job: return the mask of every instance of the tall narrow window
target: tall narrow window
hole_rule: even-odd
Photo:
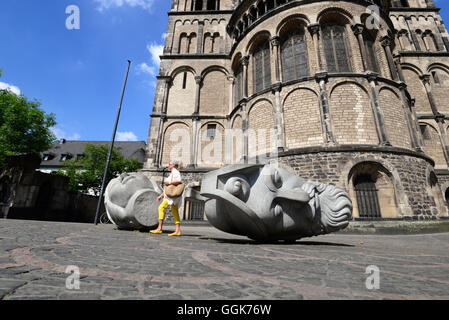
[[[288,81],[295,80],[304,77],[308,75],[308,71],[307,50],[304,31],[302,30],[297,30],[287,35],[285,39],[283,39],[281,46],[281,54],[282,64],[283,80]]]
[[[207,127],[207,138],[212,140],[214,139],[216,135],[216,131],[217,125],[215,124],[208,124]]]
[[[241,63],[235,73],[236,82],[235,83],[235,104],[236,106],[243,97],[243,66]]]
[[[373,71],[380,74],[380,70],[378,65],[376,52],[375,47],[375,42],[373,38],[370,34],[365,31],[363,35],[367,56],[367,62],[366,60],[368,70]]]
[[[183,77],[183,82],[182,89],[186,89],[187,81],[187,72],[184,72]]]
[[[256,93],[267,88],[271,85],[271,75],[270,52],[270,48],[269,41],[266,41],[255,50],[253,54],[254,69],[254,89]]]
[[[338,25],[332,24],[330,25],[326,25],[322,28],[324,52],[325,54],[328,72],[350,72],[351,70],[349,53],[346,43],[346,29],[344,25]]]

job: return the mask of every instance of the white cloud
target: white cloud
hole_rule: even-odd
[[[154,43],[152,44],[147,45],[147,50],[150,52],[152,61],[154,66],[158,66],[156,67],[159,68],[160,62],[160,57],[163,53],[164,45],[161,45],[155,44]]]
[[[100,5],[97,9],[101,12],[108,9],[115,7],[121,7],[125,5],[127,5],[131,7],[140,7],[145,10],[150,11],[154,3],[154,0],[92,0]]]
[[[148,74],[152,76],[155,76],[156,74],[156,70],[154,67],[150,66],[146,63],[140,63],[136,68],[138,74],[142,74],[143,73]]]
[[[138,141],[138,139],[136,135],[132,132],[117,132],[117,141]]]
[[[8,83],[0,82],[0,90],[6,90],[11,92],[17,95],[19,95],[21,94],[21,90],[17,87],[9,84]]]
[[[150,55],[150,63],[143,62],[138,65],[136,69],[137,74],[145,74],[151,76],[152,80],[148,83],[153,87],[156,88],[156,81],[154,81],[154,77],[158,75],[160,64],[160,56],[163,55],[164,46],[163,42],[162,44],[154,43],[149,43],[146,47]],[[161,37],[162,40],[165,40],[166,34],[164,33]]]
[[[55,127],[51,129],[57,138],[58,139],[64,139],[69,140],[76,141],[81,139],[81,135],[77,133],[73,133],[72,135],[67,134],[64,130],[60,128]]]

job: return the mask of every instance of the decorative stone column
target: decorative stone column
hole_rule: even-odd
[[[403,72],[401,62],[401,56],[399,55],[395,55],[394,57],[394,61],[397,69],[399,78],[401,82],[405,82],[405,78]]]
[[[247,102],[245,98],[241,103],[241,107],[243,119],[242,120],[243,141],[243,155],[244,163],[248,163],[249,146],[248,135],[248,117]]]
[[[199,149],[199,136],[200,120],[198,116],[194,115],[192,118],[192,128],[191,147],[190,162],[189,167],[191,168],[195,168],[198,162],[198,153],[202,151],[197,149]]]
[[[444,154],[446,162],[447,163],[449,163],[449,143],[448,138],[446,132],[444,122],[445,124],[445,119],[444,115],[441,114],[435,117],[437,118],[435,119],[439,128],[440,134],[440,139],[443,146]]]
[[[233,111],[234,107],[234,95],[235,77],[233,76],[228,76],[227,79],[229,83],[229,108],[228,112],[229,114]]]
[[[407,99],[405,90],[406,90],[407,85],[403,82],[402,81],[399,88],[401,92],[401,98],[403,103],[404,111],[406,115],[407,122],[407,126],[409,130],[410,138],[411,136],[412,147],[418,152],[423,152],[418,138],[414,120],[413,119],[411,111],[409,107],[408,99]]]
[[[203,53],[203,49],[204,35],[203,37],[204,31],[204,21],[199,21],[198,24],[198,30],[197,47],[197,53],[201,54]]]
[[[246,98],[248,97],[248,72],[249,58],[248,56],[244,56],[245,57],[242,57],[243,75],[243,97]]]
[[[441,115],[438,110],[436,104],[435,99],[434,99],[430,83],[430,76],[429,74],[425,74],[421,76],[420,77],[425,87],[426,92],[429,100],[432,111],[434,115],[435,116],[441,116]]]
[[[275,96],[275,118],[276,140],[276,144],[278,152],[282,152],[286,149],[285,129],[283,113],[283,108],[280,97],[280,92],[282,88],[282,84],[279,82],[272,86],[272,90]]]
[[[194,114],[196,115],[199,114],[200,102],[200,93],[201,89],[202,81],[203,80],[201,76],[195,76],[196,87],[195,104]]]
[[[335,145],[336,143],[333,133],[331,125],[331,120],[327,92],[326,85],[328,78],[327,72],[321,72],[316,74],[316,80],[319,84],[320,88],[320,106],[321,110],[320,115],[321,117],[322,131],[325,138],[324,140],[326,144],[331,145]]]
[[[361,55],[363,66],[364,71],[368,71],[367,59],[367,55],[363,34],[365,28],[363,24],[356,24],[352,26],[352,29],[354,33],[357,38]]]
[[[276,62],[275,63],[275,83],[280,82],[280,76],[279,49],[280,40],[278,36],[275,36],[270,39],[271,46],[272,50],[271,49],[272,55],[272,61]]]
[[[322,62],[320,49],[319,44],[319,40],[320,24],[317,23],[308,25],[308,29],[312,37],[314,45],[314,47],[316,55],[316,60],[318,64],[318,68],[321,72],[323,70],[323,66]]]
[[[381,40],[382,48],[383,46],[386,55],[393,81],[394,80],[398,80],[398,74],[394,63],[393,56],[391,50],[391,40],[388,36],[384,36]]]
[[[379,144],[382,146],[392,146],[388,139],[385,124],[384,118],[382,113],[380,107],[378,96],[376,85],[377,75],[376,73],[368,72],[367,74],[372,96],[373,102],[372,104],[374,108],[374,116],[379,139]]]
[[[418,119],[418,117],[416,113],[415,105],[416,101],[415,99],[410,99],[410,104],[411,112],[413,117],[416,130],[416,132],[419,132],[420,130]],[[424,146],[424,142],[421,134],[418,134],[418,138],[420,146]]]
[[[162,150],[163,130],[164,124],[167,120],[166,114],[167,114],[168,103],[168,99],[170,88],[172,84],[172,78],[168,76],[165,77],[160,75],[157,79],[163,82],[162,87],[163,85],[163,96],[160,107],[156,106],[156,113],[153,113],[152,118],[152,126],[154,120],[154,124],[158,126],[157,137],[156,148],[154,156],[154,163],[158,168],[161,164],[160,162],[162,158]],[[160,116],[157,118],[158,114]]]

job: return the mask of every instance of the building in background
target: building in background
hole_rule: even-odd
[[[449,35],[433,0],[371,0],[313,1],[289,0],[173,0],[168,17],[167,35],[159,72],[149,134],[147,158],[144,169],[148,175],[160,176],[170,160],[182,160],[185,166],[183,173],[187,180],[199,187],[203,173],[229,163],[254,161],[259,156],[269,154],[283,164],[289,165],[302,177],[336,185],[349,191],[354,203],[354,217],[360,219],[435,219],[449,216],[445,199],[449,198],[449,141],[447,137],[449,124]],[[185,212],[185,218],[192,217],[191,213]]]
[[[50,173],[54,171],[57,171],[63,167],[63,161],[71,159],[76,159],[84,156],[85,147],[89,144],[96,145],[110,146],[110,142],[104,141],[71,141],[62,139],[53,143],[52,148],[42,154],[42,161],[39,170],[43,172]],[[138,159],[143,164],[145,160],[146,144],[144,141],[119,141],[114,143],[114,147],[120,151],[126,159]]]

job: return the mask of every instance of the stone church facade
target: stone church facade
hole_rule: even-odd
[[[447,201],[449,194],[449,36],[433,0],[349,0],[345,1],[293,0],[173,0],[168,17],[167,34],[156,89],[144,170],[149,175],[160,176],[170,160],[181,160],[185,167],[183,173],[192,186],[198,186],[204,173],[229,163],[248,162],[271,158],[290,166],[303,178],[334,184],[349,191],[354,203],[354,217],[361,219],[434,219],[448,217]],[[187,205],[184,218],[192,218]]]

